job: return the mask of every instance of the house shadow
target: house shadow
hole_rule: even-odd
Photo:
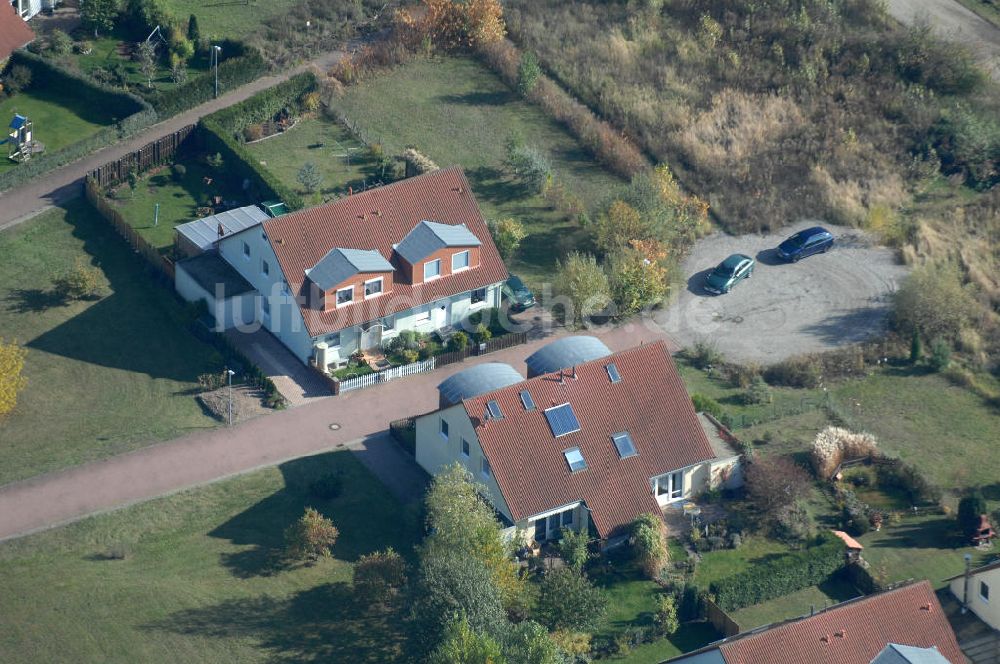
[[[27,343],[28,348],[87,363],[176,381],[193,382],[198,374],[213,369],[211,351],[184,329],[183,311],[171,292],[154,284],[157,273],[127,246],[99,216],[81,204],[66,207],[66,221],[73,226],[73,236],[83,241],[83,250],[97,264],[108,282],[101,295],[76,314],[44,332]],[[60,302],[43,283],[36,288],[14,292],[8,300],[9,311],[37,312]],[[57,273],[59,268],[68,266],[52,266]]]
[[[392,546],[403,556],[411,555],[413,541],[404,525],[416,520],[416,511],[404,508],[384,493],[385,489],[363,467],[353,454],[340,451],[292,460],[278,466],[284,480],[282,488],[210,531],[208,536],[226,540],[241,549],[222,553],[219,561],[236,577],[245,579],[278,574],[300,564],[287,562],[283,555],[285,529],[300,517],[306,507],[313,507],[333,522],[340,533],[331,553],[339,560],[354,561],[362,555]]]
[[[267,596],[231,599],[209,606],[180,610],[162,619],[143,625],[141,630],[207,638],[251,640],[270,662],[356,662],[362,664],[399,661],[405,638],[405,631],[401,629],[398,607],[373,606],[354,594],[349,583],[337,582],[301,591],[283,599]]]

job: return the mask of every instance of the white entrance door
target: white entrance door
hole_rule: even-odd
[[[435,330],[447,327],[449,318],[449,304],[446,302],[439,302],[441,303],[436,303],[431,311],[431,317],[432,325]]]

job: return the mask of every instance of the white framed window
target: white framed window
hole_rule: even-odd
[[[487,288],[481,288],[471,292],[471,304],[475,305],[480,303],[485,302],[487,295]]]
[[[442,418],[440,421],[439,432],[442,437],[447,441],[449,437],[449,426],[447,421]]]
[[[341,344],[341,335],[339,331],[338,332],[325,336],[325,341],[329,347],[339,347]]]
[[[354,298],[354,287],[352,286],[346,288],[338,289],[336,293],[336,306],[342,306],[351,303]]]
[[[564,450],[564,456],[572,473],[575,473],[586,469],[587,465],[579,448],[575,447]]]
[[[431,317],[431,313],[429,309],[428,311],[423,311],[416,314],[414,320],[414,324],[420,324],[429,322]]]
[[[986,582],[980,581],[979,588],[979,595],[981,600],[986,603],[989,603],[989,595],[990,587]]]
[[[452,272],[460,271],[469,268],[470,264],[470,250],[463,250],[465,251],[458,252],[452,255]]]
[[[379,277],[365,282],[364,287],[364,297],[367,298],[373,297],[379,295],[383,292],[383,278]]]
[[[470,456],[470,444],[466,439],[462,438],[461,443],[461,452],[464,457],[467,458]]]
[[[245,240],[242,244],[243,255],[246,260],[250,260],[249,259],[251,255],[251,250],[249,245]]]
[[[428,281],[440,277],[441,273],[441,259],[435,259],[435,260],[426,262],[424,265],[424,281]]]
[[[266,260],[262,260],[261,271],[263,276],[269,276],[269,265],[267,261]]]
[[[492,477],[492,473],[489,461],[484,456],[481,461],[481,473],[483,477],[488,478]]]

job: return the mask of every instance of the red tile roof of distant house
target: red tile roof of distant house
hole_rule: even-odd
[[[717,646],[728,664],[869,664],[887,644],[892,643],[926,648],[935,647],[952,664],[964,664],[965,660],[951,628],[932,588],[927,581],[917,583],[832,607],[813,616],[791,621],[763,631],[734,639]]]
[[[5,60],[16,50],[26,45],[35,39],[35,34],[28,24],[19,16],[13,6],[8,2],[0,2],[0,51],[0,61]]]
[[[281,216],[264,222],[263,226],[292,292],[303,296],[300,301],[309,302],[304,293],[305,273],[334,248],[375,250],[392,262],[394,246],[423,220],[452,225],[465,225],[480,241],[480,264],[476,267],[421,284],[410,284],[394,279],[391,293],[325,312],[299,304],[309,335],[316,336],[377,319],[416,306],[504,281],[508,275],[463,172],[456,167],[418,176],[349,196],[329,204]]]
[[[577,501],[585,501],[600,537],[616,536],[641,513],[660,513],[650,482],[651,478],[715,458],[709,442],[663,341],[616,353],[575,367],[575,379],[572,369],[543,375],[462,401],[513,518],[518,520]],[[569,402],[579,423],[579,430],[555,438],[544,410]],[[637,454],[621,458],[611,437],[619,432],[628,432]],[[580,450],[588,468],[572,473],[563,452],[574,447]],[[484,419],[489,401],[496,401],[503,415],[501,419]],[[521,392],[527,390],[536,408],[528,412],[522,402]],[[607,366],[614,362],[621,382],[611,382]]]

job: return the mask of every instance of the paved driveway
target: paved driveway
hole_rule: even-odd
[[[273,381],[278,390],[289,402],[292,407],[299,406],[315,400],[331,396],[332,392],[327,383],[314,371],[300,362],[276,337],[263,327],[251,332],[232,329],[226,332],[227,337]]]
[[[689,277],[686,288],[673,305],[657,315],[656,319],[666,332],[683,345],[690,345],[701,339],[713,339],[726,356],[733,360],[771,363],[797,354],[828,350],[879,334],[885,328],[890,296],[908,269],[897,263],[893,250],[875,246],[865,235],[855,229],[827,226],[837,239],[837,245],[829,253],[810,257],[798,263],[786,264],[778,261],[773,248],[790,233],[816,224],[808,221],[785,228],[781,234],[733,236],[718,234],[699,240],[682,268]],[[732,253],[743,253],[756,258],[757,264],[752,278],[737,285],[729,295],[713,296],[703,290],[703,283],[708,271]]]

